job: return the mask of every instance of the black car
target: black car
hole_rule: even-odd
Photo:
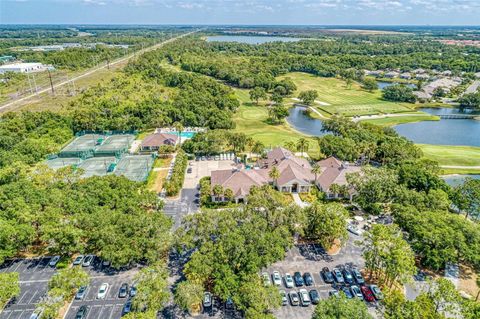
[[[317,290],[315,289],[311,289],[309,293],[311,301],[314,304],[318,304],[320,300],[320,296]]]
[[[334,283],[334,278],[328,267],[324,267],[321,272],[321,277],[323,278],[324,282],[330,284]]]
[[[304,280],[300,272],[295,272],[293,277],[294,279],[295,285],[298,287],[304,286]]]
[[[304,281],[306,286],[312,286],[314,284],[313,277],[311,274],[312,273],[307,272],[303,274]]]
[[[348,299],[352,299],[354,296],[351,291],[350,288],[346,287],[344,287],[340,290],[344,293]]]
[[[83,319],[87,317],[88,309],[89,308],[85,305],[82,305],[79,309],[76,314],[75,319]]]
[[[342,272],[344,279],[345,283],[350,284],[354,284],[354,278],[351,271],[346,269],[345,268]]]
[[[124,315],[128,313],[131,312],[132,304],[133,303],[129,300],[124,306],[122,312],[123,316]]]
[[[127,283],[123,283],[120,288],[119,290],[118,297],[121,298],[126,298],[128,295],[128,285]]]
[[[192,169],[190,166],[187,170],[187,173],[192,173]]]
[[[352,272],[353,275],[357,284],[361,285],[365,283],[365,281],[362,275],[358,269],[353,269]]]

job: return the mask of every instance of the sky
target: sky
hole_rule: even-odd
[[[0,0],[0,24],[248,24],[272,24],[281,25],[296,24],[319,25],[480,25],[480,0]]]

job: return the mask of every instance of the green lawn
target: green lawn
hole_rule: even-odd
[[[268,113],[267,108],[263,105],[258,106],[251,103],[248,92],[247,90],[234,89],[236,94],[241,103],[240,107],[234,116],[234,118],[236,125],[236,131],[245,133],[247,135],[265,144],[266,147],[282,146],[289,141],[296,141],[303,136],[311,139],[309,153],[313,156],[317,156],[319,151],[318,145],[314,138],[303,134],[292,129],[287,123],[276,125],[271,125],[267,123]]]
[[[316,90],[319,94],[317,101],[327,103],[331,105],[320,105],[316,102],[315,107],[331,115],[336,114],[341,114],[346,116],[378,114],[383,113],[392,113],[409,112],[413,110],[414,104],[389,102],[381,99],[381,91],[377,90],[373,92],[369,92],[362,89],[358,83],[353,83],[350,88],[347,88],[346,83],[342,80],[335,78],[324,78],[305,73],[295,72],[279,77],[279,80],[289,76],[297,86],[297,90],[294,94],[295,98],[300,91],[311,90]]]
[[[440,120],[438,116],[431,115],[421,112],[413,112],[412,115],[389,117],[377,119],[370,119],[362,120],[362,122],[370,123],[383,126],[394,126],[399,124],[416,122],[425,121],[435,121]]]
[[[422,150],[425,157],[437,161],[440,165],[455,166],[480,166],[480,147],[462,146],[439,145],[417,144]]]

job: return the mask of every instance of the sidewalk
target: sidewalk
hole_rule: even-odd
[[[302,208],[304,208],[310,206],[310,204],[302,201],[299,195],[297,194],[299,193],[292,193],[292,197],[293,197],[295,203]]]

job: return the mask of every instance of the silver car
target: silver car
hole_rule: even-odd
[[[55,267],[58,262],[59,262],[60,258],[61,257],[57,255],[57,256],[52,257],[52,258],[49,263],[49,264],[51,267]]]
[[[286,273],[284,277],[285,285],[288,288],[294,288],[294,282],[292,276],[288,273]]]

